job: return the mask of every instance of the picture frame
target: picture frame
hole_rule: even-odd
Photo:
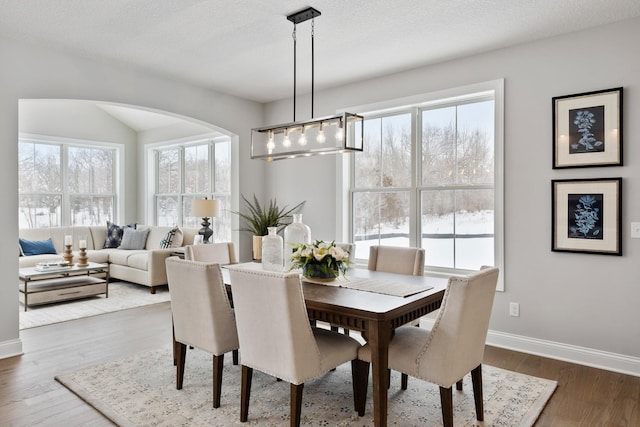
[[[553,169],[601,166],[623,166],[623,87],[556,97],[552,97],[553,123]]]
[[[617,178],[602,178],[575,180],[570,179],[562,180],[552,180],[552,251],[575,252],[622,256],[621,213],[621,196],[622,178]]]

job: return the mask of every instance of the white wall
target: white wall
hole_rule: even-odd
[[[640,18],[492,52],[316,93],[316,116],[332,114],[339,109],[502,78],[505,82],[505,281],[506,291],[496,295],[491,324],[491,338],[495,343],[640,375],[640,311],[637,307],[640,296],[640,241],[629,238],[630,221],[640,221],[640,198],[634,196],[640,191],[639,146],[640,120],[640,57],[637,53],[640,40]],[[552,97],[610,88],[624,86],[624,167],[552,170]],[[623,177],[623,257],[551,252],[551,179]],[[312,229],[312,238],[329,236],[337,228],[331,214],[335,199],[335,161],[328,156],[275,162],[266,168],[273,183],[269,191],[284,201],[291,202],[306,198],[305,221]],[[289,122],[291,115],[291,99],[269,104],[265,116],[266,123]],[[520,317],[508,317],[508,303],[520,302]],[[305,107],[308,99],[299,99],[297,105]],[[305,118],[308,112],[298,110],[298,117]]]
[[[263,124],[262,108],[259,104],[168,79],[143,70],[66,54],[6,39],[0,39],[0,94],[0,142],[3,146],[3,154],[0,158],[0,179],[3,183],[3,197],[4,207],[0,212],[0,222],[5,225],[6,236],[0,250],[0,275],[11,278],[0,283],[0,358],[21,353],[21,346],[18,329],[17,278],[18,263],[16,255],[18,235],[18,194],[17,175],[18,99],[74,99],[97,100],[141,106],[171,112],[215,124],[239,136],[240,176],[240,191],[247,194],[264,192],[263,163],[249,161],[250,129]],[[250,237],[242,236],[240,253],[245,260],[250,257]],[[141,165],[133,163],[127,168],[136,169]]]

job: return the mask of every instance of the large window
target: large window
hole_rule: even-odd
[[[412,246],[423,247],[426,253],[425,260],[427,270],[453,273],[479,269],[483,265],[502,265],[502,153],[501,131],[496,138],[496,129],[501,129],[501,89],[497,97],[495,89],[479,91],[475,91],[439,98],[365,115],[364,130],[365,141],[364,152],[352,155],[350,180],[351,206],[351,238],[356,244],[356,259],[367,259],[371,245]]]
[[[67,142],[53,142],[23,139],[19,140],[19,228],[36,228],[69,225],[94,225],[103,224],[108,220],[115,220],[117,197],[116,193],[115,174],[118,149],[99,146],[90,146]]]
[[[231,142],[227,137],[218,139],[192,142],[168,146],[155,149],[156,169],[155,220],[157,225],[171,226],[176,224],[199,229],[201,219],[191,215],[191,203],[193,199],[206,197],[220,200],[220,214],[212,222],[215,241],[231,241],[231,219],[229,214],[231,198]]]

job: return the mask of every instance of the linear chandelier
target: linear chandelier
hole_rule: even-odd
[[[252,129],[251,146],[251,158],[269,161],[308,156],[363,151],[363,117],[356,114],[344,113],[332,116],[313,119],[314,95],[314,19],[321,14],[318,10],[310,7],[287,16],[287,20],[293,22],[294,67],[293,122],[282,124]],[[297,43],[296,36],[297,24],[311,19],[311,56],[312,60],[311,69],[311,119],[306,121],[296,121],[296,53]]]

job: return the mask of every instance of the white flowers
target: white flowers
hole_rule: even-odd
[[[344,273],[349,263],[349,252],[341,247],[336,246],[334,242],[327,243],[323,241],[318,240],[311,244],[303,244],[295,245],[291,258],[292,265],[291,270],[300,268],[304,271],[310,270],[314,272],[328,273],[333,272],[337,278],[338,273]]]

